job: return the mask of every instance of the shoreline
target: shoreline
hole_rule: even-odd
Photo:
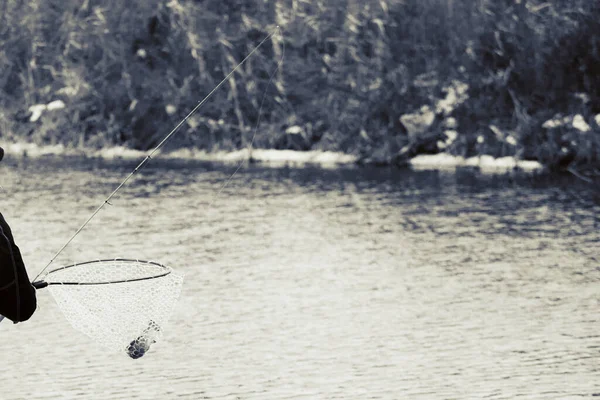
[[[233,163],[251,160],[260,164],[276,166],[292,166],[315,165],[325,168],[331,168],[358,164],[359,158],[355,156],[343,153],[324,151],[305,151],[262,149],[210,152],[194,149],[179,149],[166,152],[162,151],[156,152],[156,158],[228,163]],[[450,170],[463,167],[477,168],[483,173],[501,173],[517,169],[526,172],[544,171],[544,166],[537,161],[519,160],[513,157],[496,158],[485,155],[467,158],[440,153],[435,155],[418,155],[409,161],[409,168],[416,170]],[[60,145],[39,146],[32,143],[6,143],[4,147],[8,156],[23,158],[27,157],[36,158],[47,156],[77,156],[107,159],[143,159],[150,151],[139,151],[120,146],[116,146],[99,150],[88,148],[71,148]]]

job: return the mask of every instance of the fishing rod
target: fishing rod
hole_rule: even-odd
[[[40,272],[32,282],[36,283],[38,279],[48,268],[62,252],[89,223],[107,204],[111,205],[110,201],[116,194],[129,180],[133,176],[141,169],[142,169],[155,153],[159,151],[170,138],[189,120],[227,80],[235,73],[237,69],[245,63],[263,44],[278,32],[280,31],[280,27],[276,25],[276,29],[270,33],[241,61],[186,115],[162,140],[135,168],[100,205],[55,254],[44,268]],[[225,183],[224,187],[239,169],[239,166]],[[282,61],[281,60],[276,70],[278,69]]]

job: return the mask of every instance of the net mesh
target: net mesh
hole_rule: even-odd
[[[84,333],[109,350],[124,351],[132,358],[139,358],[149,350],[150,346],[161,338],[180,294],[184,275],[168,267],[152,262],[137,260],[114,259],[89,262],[65,267],[49,272],[44,280],[49,284],[48,288],[66,318],[74,328]]]

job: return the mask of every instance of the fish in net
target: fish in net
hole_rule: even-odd
[[[134,359],[142,357],[149,349],[151,345],[160,339],[179,298],[183,281],[183,275],[169,267],[151,261],[123,259],[112,259],[80,263],[58,268],[47,273],[42,281],[33,282],[37,288],[47,287],[68,321],[76,329],[84,333],[108,350],[124,352]]]

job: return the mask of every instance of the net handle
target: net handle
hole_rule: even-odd
[[[34,281],[36,282],[32,282],[32,286],[37,289],[42,289],[48,286],[49,284],[48,282],[42,281]]]

